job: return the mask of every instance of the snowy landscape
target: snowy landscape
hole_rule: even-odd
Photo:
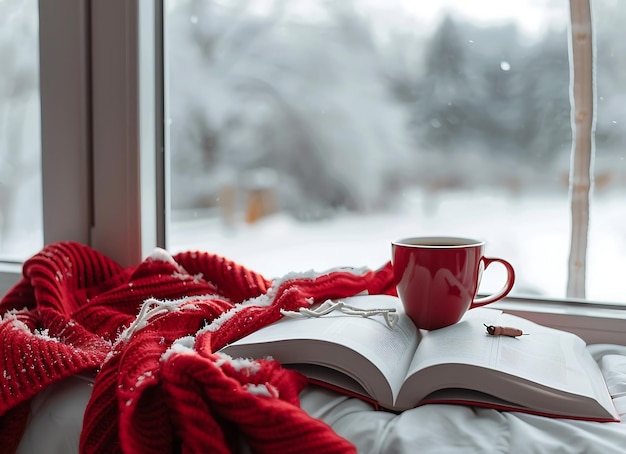
[[[516,9],[493,2],[471,2],[474,9],[451,2],[433,2],[433,6],[415,8],[410,1],[268,2],[243,3],[171,0],[169,13],[171,106],[172,200],[178,209],[171,221],[168,246],[175,251],[198,248],[226,255],[270,276],[344,265],[378,267],[389,259],[391,240],[419,234],[454,234],[487,239],[489,253],[510,259],[518,271],[516,293],[565,297],[570,236],[568,185],[571,144],[567,12],[567,2],[520,2]],[[623,114],[624,94],[609,88],[624,81],[624,63],[598,53],[600,91],[595,164],[596,186],[592,201],[587,280],[587,297],[600,300],[625,300],[618,286],[620,263],[626,263],[624,203],[626,176],[623,147],[626,137],[615,121]],[[610,35],[620,29],[610,1],[598,2],[598,14],[606,28],[598,29],[598,41],[615,53],[620,45]],[[268,217],[246,222],[255,191],[271,195]],[[484,275],[484,289],[495,289],[501,282],[501,269]]]
[[[202,216],[181,219],[171,225],[171,251],[204,250],[225,256],[269,277],[279,277],[292,271],[304,272],[312,269],[319,272],[341,266],[378,268],[390,259],[391,241],[409,236],[430,235],[455,235],[482,239],[487,242],[486,255],[507,258],[516,269],[516,283],[513,293],[522,296],[541,296],[560,299],[565,296],[569,242],[569,212],[566,198],[529,197],[516,199],[504,198],[480,192],[448,194],[439,207],[439,217],[425,216],[420,207],[428,203],[419,191],[405,197],[404,206],[391,213],[372,215],[345,215],[313,223],[300,222],[284,214],[273,215],[252,225],[242,223],[235,226],[225,226],[218,217]],[[626,254],[626,212],[622,193],[597,199],[594,208],[589,244],[587,286],[587,298],[599,301],[624,301],[624,292],[621,285]],[[483,274],[482,292],[491,292],[500,288],[505,278],[504,271],[495,265]]]
[[[357,0],[311,1],[165,0],[168,116],[171,212],[166,247],[173,252],[197,248],[221,254],[274,278],[292,271],[323,270],[339,266],[377,267],[389,260],[391,241],[405,236],[451,234],[486,239],[488,254],[511,260],[518,274],[514,293],[564,298],[570,240],[569,171],[572,136],[570,122],[567,1],[519,2],[502,8],[501,2],[475,1],[472,8],[458,2],[426,2]],[[37,1],[7,0],[0,2],[0,54],[6,76],[0,79],[0,258],[19,261],[38,251],[42,245],[37,74]],[[625,302],[620,278],[626,265],[626,133],[623,127],[626,78],[626,44],[621,35],[626,13],[611,0],[596,0],[598,84],[595,171],[587,264],[587,298]],[[489,270],[483,277],[483,291],[496,290],[502,279],[502,269]]]

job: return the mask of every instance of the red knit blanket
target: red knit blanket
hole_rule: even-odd
[[[273,281],[220,256],[204,252],[186,252],[172,256],[160,248],[136,267],[125,268],[94,250],[71,241],[49,245],[23,265],[23,279],[0,300],[0,369],[0,443],[5,453],[17,450],[30,412],[30,399],[48,386],[77,373],[96,373],[93,393],[85,411],[79,449],[84,453],[106,453],[237,452],[245,442],[255,453],[337,453],[354,452],[354,447],[322,422],[310,417],[300,408],[298,396],[307,379],[268,360],[233,359],[217,352],[221,347],[281,317],[280,309],[293,310],[333,298],[352,296],[362,292],[395,294],[390,262],[377,271],[361,269],[339,269],[324,273],[294,273]]]

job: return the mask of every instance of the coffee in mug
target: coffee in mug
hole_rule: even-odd
[[[436,329],[451,325],[459,321],[467,310],[494,302],[503,298],[512,290],[515,279],[515,273],[511,264],[502,258],[484,257],[485,242],[477,239],[441,236],[407,238],[392,242],[392,261],[396,288],[406,313],[418,328],[429,330]],[[502,288],[496,293],[480,298],[476,297],[484,269],[496,262],[502,264],[507,272],[507,278]]]

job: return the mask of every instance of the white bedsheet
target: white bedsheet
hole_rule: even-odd
[[[622,423],[600,423],[548,418],[519,413],[450,405],[429,405],[406,411],[398,415],[373,409],[371,405],[322,388],[308,387],[301,394],[302,407],[310,414],[328,423],[341,435],[354,443],[360,453],[507,453],[626,453],[626,346],[604,345],[592,345],[588,348],[600,365],[616,407],[622,419]],[[33,399],[31,418],[18,452],[24,454],[66,454],[77,452],[83,413],[92,389],[91,382],[76,377],[53,386]]]

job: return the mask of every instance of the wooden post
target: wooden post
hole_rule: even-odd
[[[567,297],[576,298],[585,298],[586,290],[586,261],[589,219],[589,207],[592,185],[595,119],[594,55],[592,29],[592,22],[590,0],[570,0],[571,28],[570,42],[572,119],[573,140],[569,187],[571,207],[571,238],[568,270]]]

